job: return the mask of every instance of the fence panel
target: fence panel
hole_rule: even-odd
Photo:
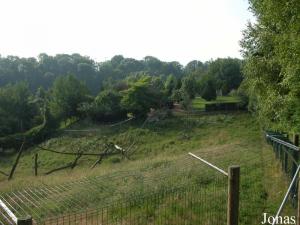
[[[62,216],[54,218],[49,218],[38,224],[49,225],[62,225],[66,224],[91,225],[110,225],[129,224],[134,225],[155,224],[159,225],[176,224],[191,224],[222,225],[226,224],[226,214],[227,192],[226,188],[227,184],[226,179],[218,179],[208,188],[204,188],[198,185],[196,185],[186,188],[177,188],[163,191],[149,195],[143,196],[136,196],[136,198],[125,201],[117,201],[111,204],[96,210],[92,210],[79,213],[74,213],[66,214]]]

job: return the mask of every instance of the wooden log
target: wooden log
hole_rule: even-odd
[[[294,145],[299,146],[299,135],[298,134],[294,134],[293,139],[293,141]]]
[[[36,177],[38,174],[38,153],[36,153],[34,159],[34,173]]]
[[[35,146],[38,148],[43,151],[46,151],[59,154],[68,155],[76,155],[77,157],[78,153],[74,152],[62,152],[51,149],[45,148],[41,146]],[[100,157],[102,155],[106,156],[106,154],[102,152],[103,153],[81,153],[82,156],[98,156]],[[117,154],[116,152],[115,154]]]
[[[76,165],[77,167],[78,161],[82,156],[83,155],[79,153],[77,157],[75,159],[71,166],[71,169],[75,168]]]
[[[283,163],[284,161],[283,166],[285,168],[283,168],[286,173],[288,170],[288,153],[286,152],[287,150],[283,145],[283,148],[285,148],[284,151],[284,156]]]
[[[0,171],[0,175],[1,174],[5,176],[10,176],[8,174],[2,171]]]
[[[76,165],[77,167],[78,161],[82,156],[82,154],[78,154],[74,161],[70,163],[68,163],[68,164],[61,167],[56,168],[45,173],[45,175],[48,175],[55,172],[65,169],[69,168],[73,169]]]
[[[12,179],[13,176],[16,168],[19,162],[19,160],[22,154],[24,147],[23,149],[25,142],[26,141],[23,141],[18,153],[17,157],[14,164],[13,165],[13,166],[9,175],[8,180]]]
[[[295,174],[297,170],[299,158],[299,151],[293,151],[293,157],[296,162],[297,163],[293,163],[291,174],[293,176],[291,176],[292,178]],[[299,185],[298,187],[295,183],[292,188],[291,194],[291,198],[295,198],[296,202],[298,202],[298,192],[297,187],[299,190]],[[299,146],[299,136],[298,134],[294,134],[293,137],[293,142],[295,146]]]
[[[91,169],[95,168],[98,164],[100,164],[103,159],[105,156],[105,154],[107,154],[109,150],[108,146],[103,153],[104,153],[104,155],[100,155],[100,156],[91,167]]]
[[[230,166],[228,170],[228,199],[227,218],[227,225],[238,225],[239,211],[239,196],[240,176],[240,167],[238,166]]]
[[[72,163],[68,163],[67,165],[53,169],[45,173],[45,175],[48,175],[55,172],[68,168],[72,168],[70,167],[74,164]]]

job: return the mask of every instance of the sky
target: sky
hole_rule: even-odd
[[[178,61],[183,64],[195,59],[205,61],[221,57],[237,57],[241,59],[239,41],[242,37],[242,31],[246,25],[247,21],[255,21],[248,9],[248,0],[25,0],[0,0],[0,52],[1,56],[14,55],[22,57],[36,57],[41,53],[52,55],[64,53],[70,54],[77,53],[88,56],[95,60],[100,61],[108,60],[115,55],[120,54],[126,57],[141,59],[148,55],[154,56],[164,61]]]

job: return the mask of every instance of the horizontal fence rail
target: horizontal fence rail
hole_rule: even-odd
[[[188,153],[188,154],[197,159],[201,161],[207,165],[223,174],[223,175],[228,176],[228,173],[214,165],[203,159],[198,156],[197,156],[192,153]]]

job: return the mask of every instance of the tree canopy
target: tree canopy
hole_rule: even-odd
[[[300,1],[296,0],[265,0],[261,1],[255,0],[250,0],[251,9],[257,20],[254,24],[249,23],[244,33],[241,43],[245,60],[244,72],[245,76],[244,84],[250,96],[250,104],[256,112],[258,117],[263,125],[267,129],[275,129],[283,131],[300,131],[300,54],[300,38],[299,34],[300,26]]]

